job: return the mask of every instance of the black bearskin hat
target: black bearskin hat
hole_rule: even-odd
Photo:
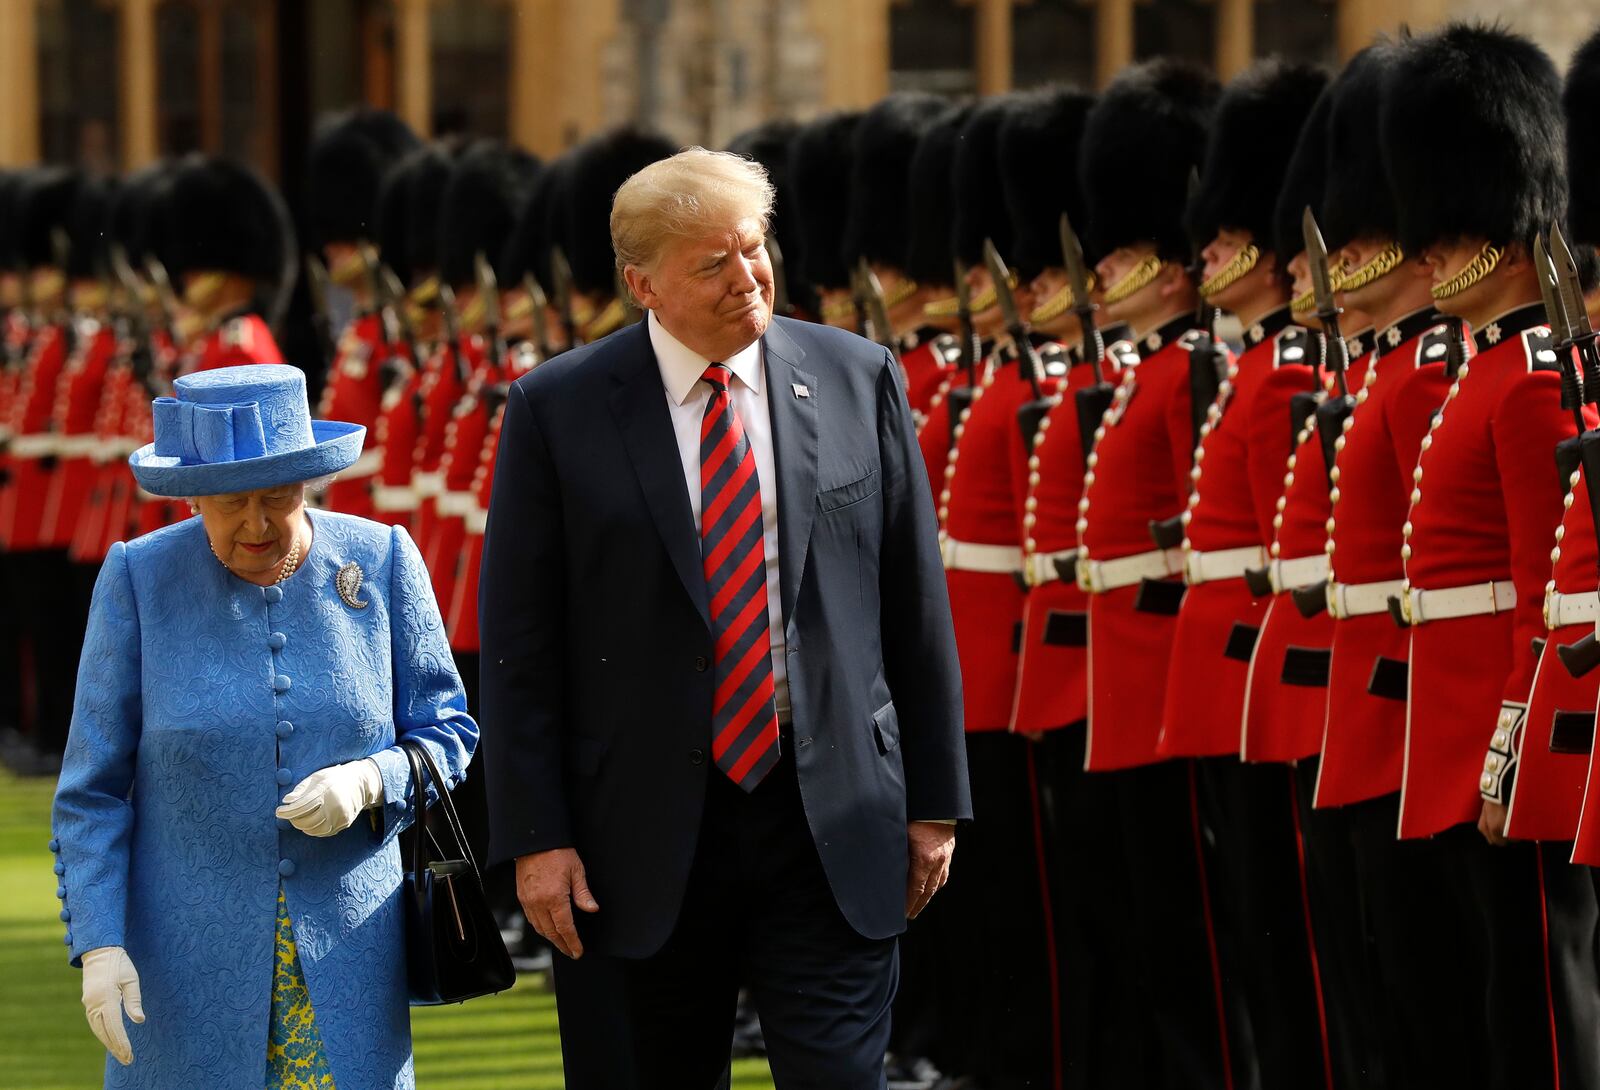
[[[20,199],[28,174],[27,169],[0,170],[0,268],[10,270],[20,267],[19,245],[21,228]]]
[[[1121,72],[1100,96],[1088,117],[1079,167],[1089,217],[1086,246],[1099,256],[1138,242],[1154,243],[1161,258],[1189,261],[1190,241],[1183,225],[1189,174],[1200,166],[1205,150],[1206,132],[1220,89],[1210,73],[1189,62],[1163,58],[1143,62]]]
[[[1530,244],[1535,234],[1566,214],[1566,175],[1559,78],[1550,58],[1529,40],[1496,27],[1456,24],[1403,46],[1392,67],[1380,113],[1380,140],[1387,153],[1388,174],[1397,207],[1400,245],[1412,254],[1439,240],[1481,236],[1496,245]]]
[[[1260,250],[1273,249],[1272,212],[1298,137],[1319,93],[1328,83],[1326,72],[1315,66],[1272,58],[1255,63],[1224,88],[1211,124],[1199,188],[1188,210],[1190,237],[1203,247],[1224,228],[1248,231]]]
[[[864,257],[867,261],[898,267],[903,263],[908,244],[910,216],[907,200],[910,166],[920,135],[945,106],[945,101],[936,95],[904,91],[888,96],[863,113],[854,135],[846,222],[842,244],[842,256],[852,264]]]
[[[395,164],[384,177],[378,198],[377,239],[383,261],[407,286],[436,271],[437,266],[438,222],[444,189],[449,178],[454,150],[447,144],[433,143],[418,148]]]
[[[55,240],[57,231],[66,233],[78,191],[84,181],[79,171],[63,167],[45,167],[31,171],[24,176],[17,193],[16,214],[19,225],[16,245],[21,266],[30,268],[55,265],[59,257]]]
[[[1600,246],[1600,30],[1574,53],[1567,75],[1563,96],[1566,127],[1566,145],[1570,188],[1568,220],[1571,240]]]
[[[782,252],[785,264],[785,282],[790,301],[795,306],[809,313],[817,311],[816,295],[803,275],[803,243],[795,202],[790,150],[801,125],[792,120],[775,119],[733,137],[726,150],[753,160],[765,168],[776,194],[770,229]]]
[[[955,215],[953,178],[956,149],[960,134],[972,112],[972,105],[958,105],[948,109],[928,127],[919,143],[911,164],[909,205],[911,222],[908,246],[903,268],[907,275],[923,284],[950,285],[953,279],[952,224]]]
[[[627,179],[648,165],[674,155],[679,147],[662,135],[626,125],[603,133],[580,147],[575,153],[565,205],[568,216],[564,251],[572,270],[575,289],[609,297],[616,292],[616,264],[610,229],[610,217],[615,194]]]
[[[163,161],[142,169],[127,177],[115,192],[108,210],[107,229],[111,242],[121,246],[134,270],[142,274],[145,257],[158,249],[162,210],[172,171],[172,163]]]
[[[308,210],[312,234],[317,244],[374,239],[377,196],[385,173],[397,161],[418,146],[418,138],[406,124],[389,111],[360,107],[325,118],[309,150]]]
[[[551,246],[561,240],[552,236],[552,224],[565,221],[565,214],[559,202],[564,200],[564,178],[572,160],[571,152],[547,163],[539,170],[517,212],[516,220],[495,270],[505,281],[502,286],[509,287],[531,273],[546,292],[551,290],[549,258]]]
[[[502,259],[507,238],[513,231],[518,211],[524,203],[541,166],[537,157],[498,139],[484,138],[472,143],[455,161],[445,188],[438,223],[439,274],[442,281],[457,287],[476,282],[476,255],[483,252],[499,278],[505,275]]]
[[[1001,182],[1001,167],[998,157],[1000,127],[1017,101],[1017,95],[1008,94],[980,100],[962,128],[957,142],[953,164],[953,195],[955,211],[952,227],[953,255],[971,267],[983,265],[983,242],[990,238],[1001,255],[1010,258],[1012,230]]]
[[[172,174],[168,199],[163,202],[162,253],[167,270],[176,283],[186,272],[223,271],[246,277],[265,285],[280,285],[295,274],[296,248],[288,213],[280,194],[250,168],[226,159],[194,153],[179,161]]]
[[[92,279],[109,276],[109,211],[119,188],[116,178],[87,178],[78,189],[68,220],[69,255],[65,274],[71,279]]]
[[[790,149],[790,168],[802,240],[801,266],[804,279],[817,288],[845,288],[851,280],[842,245],[842,237],[849,214],[854,135],[862,116],[858,111],[827,114],[805,125],[796,135]]]
[[[1385,153],[1377,138],[1380,113],[1389,75],[1403,47],[1382,41],[1357,53],[1331,85],[1326,138],[1326,170],[1318,219],[1330,253],[1358,238],[1396,239],[1398,235],[1397,214],[1385,167]]]
[[[1327,177],[1327,124],[1332,107],[1335,85],[1329,85],[1317,98],[1306,121],[1299,134],[1284,174],[1282,186],[1276,197],[1273,214],[1273,241],[1276,252],[1283,258],[1281,265],[1286,268],[1289,259],[1304,250],[1302,221],[1304,211],[1308,206],[1320,218]]]
[[[1060,216],[1065,211],[1078,231],[1085,227],[1084,205],[1078,179],[1078,154],[1086,117],[1095,100],[1091,94],[1070,87],[1051,87],[1020,95],[1002,123],[999,138],[1000,159],[1004,164],[1002,183],[1012,230],[1012,257],[1021,276],[1030,279],[1045,268],[1063,266],[1059,226]]]

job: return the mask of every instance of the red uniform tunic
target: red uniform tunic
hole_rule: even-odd
[[[1180,514],[1189,490],[1193,435],[1190,415],[1189,350],[1193,335],[1187,314],[1138,340],[1141,362],[1123,371],[1113,404],[1106,414],[1085,478],[1078,525],[1080,586],[1092,587],[1097,563],[1154,553],[1148,524]],[[1089,683],[1087,768],[1093,772],[1156,763],[1176,614],[1136,609],[1144,588],[1137,584],[1092,592],[1089,607]],[[1181,553],[1172,549],[1171,577],[1163,580],[1177,587]]]
[[[384,394],[375,437],[382,456],[378,480],[373,489],[374,518],[392,525],[413,526],[419,502],[412,481],[421,422],[420,399],[422,372],[407,360],[403,372]]]
[[[1017,410],[1034,395],[1014,357],[994,355],[971,404],[960,420],[941,477],[944,486],[939,498],[941,538],[963,685],[966,731],[1004,731],[1009,727],[1018,659],[1017,630],[1022,618],[1021,551],[1018,546],[1017,489],[1012,480],[1012,447],[1023,444]]]
[[[201,371],[236,365],[263,363],[284,363],[281,352],[265,320],[256,314],[248,313],[227,319],[200,339],[187,354],[185,371]]]
[[[128,507],[125,495],[119,496],[118,462],[125,464],[127,452],[120,439],[124,414],[128,408],[128,385],[132,382],[131,357],[132,343],[125,337],[119,337],[116,351],[105,375],[103,392],[95,414],[93,430],[93,482],[90,500],[74,529],[68,555],[75,563],[96,564],[105,557],[110,522],[117,517],[127,518]]]
[[[1404,550],[1411,614],[1425,622],[1411,626],[1410,685],[1400,813],[1401,837],[1427,836],[1479,817],[1485,747],[1498,729],[1516,730],[1525,711],[1536,663],[1528,650],[1532,639],[1543,635],[1542,592],[1549,573],[1549,546],[1561,518],[1564,487],[1554,468],[1553,448],[1575,431],[1570,415],[1561,408],[1553,343],[1539,307],[1528,305],[1488,323],[1473,336],[1479,353],[1463,366],[1421,446]],[[1500,603],[1498,611],[1428,622],[1428,592],[1468,587],[1475,601]],[[1514,587],[1515,605],[1506,590],[1491,596],[1490,584]]]
[[[444,477],[441,465],[445,450],[447,430],[457,404],[465,393],[469,379],[476,369],[479,360],[473,353],[472,340],[463,336],[453,345],[441,342],[433,351],[422,371],[418,388],[418,421],[410,484],[417,497],[417,507],[412,526],[418,548],[425,559],[432,555],[438,526],[438,500],[444,490]],[[443,577],[450,575],[431,568],[437,594]]]
[[[65,324],[53,324],[39,328],[29,347],[29,351],[11,403],[8,425],[11,437],[3,459],[8,476],[0,492],[0,548],[16,553],[50,547],[41,535],[44,508],[51,477],[50,461],[57,453],[57,440],[50,429],[58,384],[67,359],[70,333]]]
[[[1516,839],[1560,841],[1575,839],[1584,800],[1597,701],[1600,696],[1600,671],[1593,671],[1574,679],[1559,659],[1558,646],[1575,642],[1596,630],[1593,616],[1561,624],[1562,596],[1593,597],[1600,558],[1582,470],[1574,475],[1552,557],[1553,573],[1546,587],[1544,616],[1547,639],[1537,666],[1526,719],[1517,748],[1517,761],[1505,834]]]
[[[940,490],[951,444],[951,426],[949,392],[955,388],[966,388],[968,375],[964,368],[958,368],[944,377],[930,399],[927,413],[918,426],[918,439],[928,478],[936,499]]]
[[[1400,320],[1379,336],[1380,354],[1365,379],[1336,463],[1339,504],[1330,543],[1330,580],[1355,587],[1393,583],[1403,579],[1402,539],[1419,447],[1434,412],[1443,404],[1449,384],[1444,368],[1449,338],[1430,307]],[[1322,734],[1315,806],[1337,807],[1383,796],[1399,789],[1402,771],[1410,636],[1386,611],[1352,616],[1334,610],[1326,727]]]
[[[453,600],[455,586],[464,575],[463,558],[465,519],[475,505],[472,487],[481,460],[491,412],[498,407],[485,398],[489,388],[503,382],[502,360],[489,358],[483,338],[473,337],[470,355],[475,369],[462,396],[453,407],[444,434],[444,449],[438,465],[443,487],[435,502],[436,519],[428,550],[423,554],[434,580],[436,596],[443,610]]]
[[[367,429],[367,439],[359,460],[332,483],[325,494],[325,505],[334,510],[369,518],[375,515],[372,487],[383,462],[383,451],[377,440],[377,422],[382,409],[386,363],[396,349],[385,340],[382,314],[368,313],[357,317],[339,338],[335,357],[320,399],[317,414],[319,418],[360,424]]]
[[[1263,567],[1267,550],[1249,470],[1250,441],[1256,414],[1270,411],[1261,402],[1270,398],[1287,420],[1290,390],[1269,381],[1288,353],[1293,365],[1304,362],[1306,337],[1300,327],[1288,328],[1290,310],[1286,305],[1246,331],[1246,351],[1233,362],[1202,427],[1191,475],[1193,487],[1185,514],[1185,579],[1189,585],[1177,618],[1158,753],[1166,757],[1215,756],[1238,752],[1248,670],[1268,602],[1254,597],[1243,578],[1243,569]],[[1216,579],[1202,570],[1208,559],[1226,560],[1253,552],[1253,558],[1227,565]],[[1287,428],[1275,438],[1284,458],[1288,453]]]
[[[928,329],[913,334],[902,349],[900,360],[906,383],[908,400],[915,420],[920,422],[925,419],[934,397],[959,360],[959,349],[955,336]]]
[[[95,429],[100,407],[107,390],[107,371],[117,351],[117,339],[113,327],[90,318],[81,318],[76,322],[73,348],[58,383],[51,428],[56,437],[58,464],[51,476],[41,517],[40,544],[50,548],[69,548],[78,527],[85,522],[98,471],[94,455],[98,445]]]
[[[1082,492],[1085,463],[1075,394],[1094,383],[1093,367],[1077,361],[1054,386],[1059,402],[1040,422],[1032,454],[1017,475],[1025,480],[1023,526],[1024,572],[1030,588],[1024,603],[1022,646],[1011,723],[1013,731],[1035,733],[1083,722],[1087,717],[1087,596],[1071,578],[1062,579],[1050,557],[1077,549],[1077,508]],[[1130,343],[1120,342],[1108,347],[1102,369],[1107,381],[1118,382],[1121,365],[1135,365],[1138,356]]]

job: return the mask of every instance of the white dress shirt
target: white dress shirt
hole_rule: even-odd
[[[776,707],[780,721],[788,722],[790,714],[786,676],[784,620],[781,609],[778,522],[778,497],[771,421],[764,372],[763,348],[759,339],[722,362],[734,375],[729,390],[731,404],[739,419],[754,456],[762,505],[763,537],[772,667]],[[664,328],[652,312],[647,316],[648,332],[660,372],[678,447],[696,532],[700,531],[702,510],[700,440],[703,417],[713,391],[701,378],[711,363],[681,343]]]

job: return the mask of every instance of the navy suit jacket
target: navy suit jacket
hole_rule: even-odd
[[[601,912],[579,917],[584,940],[604,953],[640,958],[657,952],[675,925],[695,851],[709,775],[720,775],[709,758],[714,684],[713,648],[700,548],[664,389],[644,322],[546,362],[510,387],[483,552],[480,600],[483,741],[490,803],[491,857],[497,861],[560,847],[577,848]],[[931,496],[897,366],[883,348],[849,333],[777,317],[763,339],[778,484],[781,593],[795,759],[805,814],[834,895],[845,918],[866,938],[886,938],[904,930],[908,820],[970,818],[959,671]]]

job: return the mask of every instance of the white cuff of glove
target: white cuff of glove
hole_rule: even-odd
[[[90,1028],[105,1048],[121,1064],[128,1067],[133,1061],[132,1047],[123,1021],[123,1010],[134,1024],[145,1023],[138,975],[124,948],[116,945],[89,950],[80,957],[83,967],[82,1000]]]
[[[381,804],[384,798],[382,775],[377,762],[368,758],[319,770],[306,778],[288,793],[275,811],[276,817],[290,821],[295,828],[311,836],[322,837],[332,836],[348,828],[362,811]]]

